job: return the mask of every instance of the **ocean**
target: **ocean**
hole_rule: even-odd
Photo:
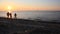
[[[60,11],[14,11],[13,10],[12,15],[14,19],[14,13],[18,14],[17,15],[17,18],[22,19],[29,19],[34,20],[38,19],[46,21],[51,21],[55,20],[56,21],[60,21]],[[8,12],[4,11],[0,11],[0,17],[7,17],[6,14]]]

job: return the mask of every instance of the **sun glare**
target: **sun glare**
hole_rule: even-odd
[[[12,8],[11,6],[6,7],[8,8],[8,12],[10,12],[11,14],[12,10],[11,12]]]
[[[8,10],[11,10],[13,8],[10,6],[8,6]]]

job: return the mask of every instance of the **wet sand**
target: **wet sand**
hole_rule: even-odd
[[[60,34],[60,23],[58,22],[59,23],[55,22],[43,21],[39,20],[41,21],[32,20],[26,19],[16,19],[8,18],[0,17],[0,34]]]

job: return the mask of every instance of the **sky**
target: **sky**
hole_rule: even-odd
[[[60,10],[60,0],[0,0],[0,10],[8,10],[8,6],[12,7],[11,8],[11,10]]]

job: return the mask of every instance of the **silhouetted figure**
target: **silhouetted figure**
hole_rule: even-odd
[[[12,14],[10,12],[10,18],[12,18]]]
[[[9,19],[9,12],[7,12],[7,16]]]
[[[15,19],[17,16],[16,12],[14,15]]]

